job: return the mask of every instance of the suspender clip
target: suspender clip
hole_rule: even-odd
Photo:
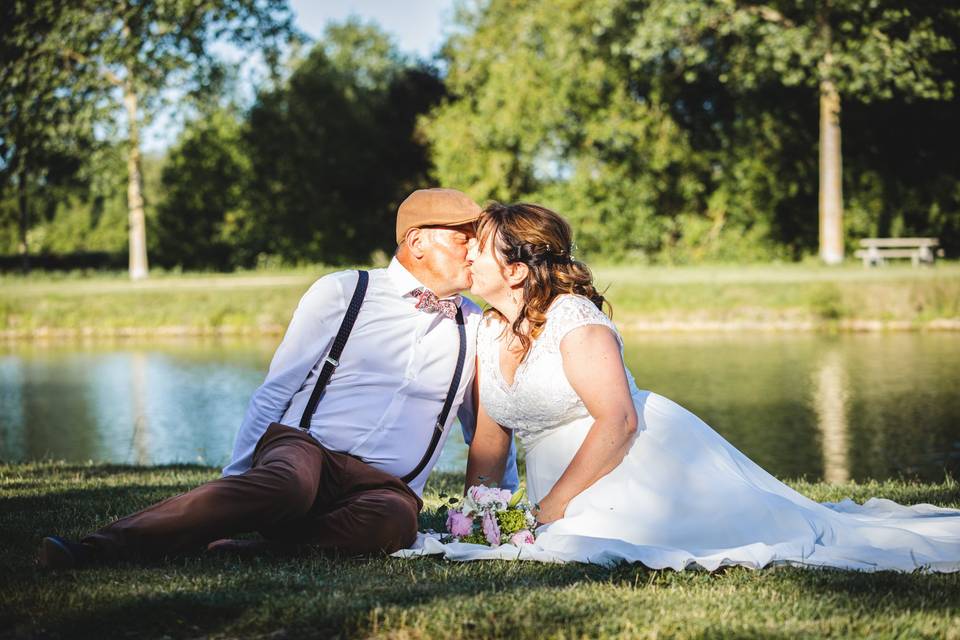
[[[444,429],[444,425],[442,422],[438,421],[435,425],[435,429],[440,432],[442,433]]]
[[[325,357],[325,361],[335,367],[338,367],[340,363],[339,362],[338,360],[333,358],[328,355],[329,356]]]

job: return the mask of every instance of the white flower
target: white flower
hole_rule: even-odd
[[[536,522],[536,518],[528,509],[525,513],[525,517],[527,525],[531,527],[535,526]]]
[[[477,503],[473,498],[472,494],[472,490],[468,490],[461,503],[460,510],[464,516],[469,516],[480,511],[479,505]]]

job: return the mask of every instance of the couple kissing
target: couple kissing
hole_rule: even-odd
[[[47,568],[73,568],[122,561],[142,561],[205,548],[221,552],[253,553],[263,548],[307,546],[350,554],[390,553],[405,558],[437,553],[451,560],[516,559],[552,562],[640,562],[653,569],[740,565],[756,568],[779,564],[863,570],[960,571],[960,511],[926,505],[904,506],[888,501],[817,503],[792,490],[750,460],[696,416],[663,396],[639,388],[624,363],[622,340],[588,268],[572,255],[573,229],[563,217],[543,206],[528,203],[479,205],[458,190],[437,188],[414,191],[397,209],[395,254],[387,268],[333,273],[318,279],[301,299],[262,385],[253,394],[222,477],[115,521],[75,542],[53,535],[42,540],[38,561]],[[508,490],[519,489],[515,445],[524,447],[527,490],[537,524],[535,540],[496,546],[448,542],[417,531],[423,488],[457,417],[469,447],[466,486],[489,480]],[[486,303],[486,312],[463,295],[465,290]],[[238,541],[231,536],[259,532],[260,539]]]

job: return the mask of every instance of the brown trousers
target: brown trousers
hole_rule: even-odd
[[[390,552],[410,546],[415,540],[422,501],[403,481],[343,453],[329,451],[303,430],[273,423],[255,447],[252,468],[242,474],[220,478],[121,519],[88,536],[82,542],[92,546],[103,560],[146,559],[202,548],[211,541],[241,533],[259,531],[264,537],[282,544],[302,544],[354,554]]]

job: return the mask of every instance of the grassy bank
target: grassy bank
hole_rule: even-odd
[[[743,328],[820,329],[869,329],[960,328],[960,263],[940,263],[934,268],[914,269],[906,265],[867,270],[855,265],[837,268],[802,265],[773,265],[705,267],[596,267],[596,282],[607,289],[621,328],[664,330]],[[0,280],[0,336],[11,338],[43,335],[169,333],[281,333],[301,295],[315,279],[330,269],[318,268],[287,272],[219,275],[194,274],[157,276],[145,282],[131,283],[120,274],[85,277],[5,277]]]
[[[631,564],[614,567],[495,562],[460,564],[431,559],[337,558],[310,553],[300,557],[268,556],[245,561],[196,556],[145,566],[47,573],[32,566],[33,553],[40,536],[54,532],[77,537],[100,524],[216,476],[214,469],[184,466],[152,468],[43,464],[0,465],[0,625],[0,637],[325,637],[445,638],[450,637],[567,638],[588,636],[619,637],[960,637],[960,575],[878,574],[793,569],[729,570],[716,573],[652,571]],[[954,481],[928,485],[891,481],[837,486],[796,482],[791,485],[819,501],[881,496],[908,503],[929,502],[960,508],[960,488]],[[439,506],[438,492],[456,490],[462,479],[443,474],[432,477],[426,492],[428,510]]]

